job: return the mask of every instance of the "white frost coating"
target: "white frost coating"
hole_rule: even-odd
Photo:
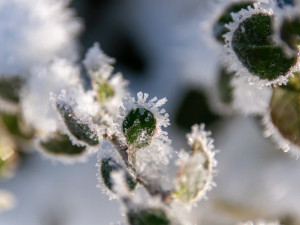
[[[269,109],[268,112],[265,113],[262,119],[262,123],[264,127],[264,136],[270,138],[277,146],[285,152],[289,152],[290,153],[297,158],[299,158],[300,154],[300,147],[294,144],[287,139],[282,136],[280,132],[274,125],[271,117]]]
[[[155,141],[152,144],[144,148],[138,150],[136,154],[136,163],[135,167],[137,176],[143,177],[146,181],[152,185],[161,187],[164,191],[169,189],[172,182],[172,178],[170,175],[170,171],[168,171],[168,165],[170,161],[171,153],[172,149],[170,145],[163,143],[159,141]]]
[[[56,58],[47,66],[38,66],[33,68],[31,73],[32,77],[28,81],[26,90],[21,95],[21,105],[25,121],[36,129],[39,136],[44,137],[51,133],[55,132],[60,127],[58,118],[56,112],[54,111],[50,101],[49,100],[50,96],[50,92],[57,94],[63,89],[77,85],[79,82],[79,72],[78,68],[73,65],[69,62],[63,59]]]
[[[268,110],[270,101],[272,94],[272,88],[268,87],[264,87],[258,88],[255,86],[248,83],[245,77],[241,76],[242,77],[234,77],[231,81],[231,83],[233,87],[233,103],[232,103],[234,110],[245,115],[260,115],[264,114]]]
[[[177,163],[181,163],[181,168],[178,175],[180,177],[176,186],[178,187],[179,183],[182,182],[186,184],[190,188],[188,189],[194,191],[199,190],[199,191],[195,199],[193,199],[193,202],[197,202],[206,197],[207,192],[211,190],[215,185],[213,178],[216,172],[215,169],[217,162],[215,159],[215,155],[217,152],[213,144],[214,140],[210,137],[212,132],[205,130],[204,124],[194,125],[192,128],[192,132],[187,135],[188,144],[195,150],[195,146],[198,146],[196,151],[191,155],[181,154],[182,156]],[[198,175],[201,174],[201,177]]]
[[[96,79],[99,75],[103,76],[104,79],[108,79],[108,77],[110,77],[113,70],[112,64],[115,63],[115,59],[109,57],[104,53],[100,47],[99,43],[94,43],[94,44],[87,52],[83,61],[83,63],[88,72],[88,76],[89,75],[91,79]]]
[[[252,221],[248,221],[236,224],[239,225],[279,225],[281,224],[277,221],[274,221],[270,222],[270,221],[268,222],[264,220],[259,220],[255,222]]]
[[[162,141],[166,143],[171,143],[171,141],[168,137],[168,133],[167,132],[162,130],[162,127],[166,127],[170,125],[169,115],[167,114],[165,109],[158,109],[167,102],[167,99],[165,98],[159,100],[155,97],[148,101],[147,100],[149,96],[147,93],[138,92],[137,95],[137,100],[133,97],[129,96],[123,99],[123,106],[120,107],[120,114],[116,121],[118,130],[119,130],[120,134],[122,133],[123,140],[125,141],[125,137],[122,131],[122,126],[123,122],[127,115],[131,110],[139,107],[144,108],[149,111],[153,114],[155,119],[156,119],[156,129],[153,138],[153,142],[156,140]]]
[[[0,41],[1,45],[0,60],[0,73],[9,75],[28,76],[30,68],[34,65],[47,63],[55,56],[59,55],[74,61],[78,57],[76,38],[81,29],[81,23],[74,15],[73,11],[67,8],[68,1],[62,0],[55,1],[51,0],[2,0],[0,3]]]
[[[250,7],[249,6],[247,10],[243,8],[240,12],[231,14],[234,22],[227,24],[226,26],[230,31],[223,36],[225,39],[225,49],[227,54],[225,55],[224,60],[228,66],[228,70],[232,72],[236,72],[236,76],[245,76],[250,84],[257,86],[259,88],[266,86],[278,85],[287,84],[289,77],[293,75],[293,73],[300,70],[300,64],[299,55],[297,62],[286,74],[282,75],[277,78],[273,80],[261,79],[254,74],[250,73],[248,69],[244,66],[235,53],[232,47],[232,40],[235,32],[238,28],[241,23],[252,16],[256,14],[263,13],[273,17],[273,13],[272,9],[266,9],[262,7],[260,3],[254,3],[254,8]]]
[[[97,93],[99,89],[97,82],[101,83],[105,83],[109,85],[113,90],[113,96],[110,97],[101,102],[101,107],[105,111],[112,115],[113,119],[114,119],[118,116],[118,112],[119,108],[122,104],[122,98],[126,96],[127,91],[128,81],[124,80],[123,76],[119,73],[112,75],[114,69],[112,65],[115,61],[114,59],[107,56],[104,53],[101,49],[98,43],[95,43],[88,51],[83,62],[88,73],[92,81],[93,88],[95,92],[95,96],[97,97]]]

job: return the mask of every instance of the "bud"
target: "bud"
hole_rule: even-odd
[[[96,84],[96,88],[98,100],[101,103],[105,102],[108,99],[114,96],[115,94],[115,92],[113,88],[108,82],[102,81],[97,81]]]

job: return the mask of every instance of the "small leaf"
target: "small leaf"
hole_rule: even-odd
[[[96,83],[97,87],[98,101],[101,103],[105,102],[108,99],[114,96],[115,94],[115,92],[112,86],[108,83],[104,81],[97,81]]]
[[[83,122],[78,118],[77,118],[72,109],[72,108],[65,104],[57,104],[57,108],[63,118],[65,123],[69,130],[77,139],[86,143],[92,146],[100,144],[99,143],[99,139],[97,135],[96,135],[94,131],[92,131],[88,124],[87,124]]]
[[[183,163],[178,174],[177,181],[176,190],[174,194],[175,198],[181,202],[187,204],[195,201],[199,199],[202,193],[204,195],[206,190],[205,190],[208,185],[209,169],[209,162],[202,152],[201,154],[202,150],[200,145],[198,149],[194,149],[194,154],[187,161]]]
[[[10,102],[17,103],[19,103],[20,99],[20,95],[19,97],[20,91],[24,82],[22,79],[16,76],[12,76],[14,77],[1,77],[0,80],[0,97]]]
[[[17,159],[19,158],[17,153],[15,150],[15,146],[13,140],[9,137],[2,133],[0,137],[0,179],[3,178],[9,178],[13,176],[19,160]]]
[[[270,113],[272,121],[275,126],[279,131],[283,137],[287,139],[295,145],[300,146],[300,100],[299,102],[300,96],[300,74],[296,72],[295,77],[291,77],[287,85],[288,86],[282,86],[274,88],[274,89],[270,104]]]
[[[280,35],[282,40],[293,50],[297,52],[298,52],[300,43],[300,17],[298,17],[291,20],[285,19],[282,24],[280,31]]]
[[[127,217],[130,225],[170,225],[171,223],[167,216],[167,215],[162,209],[158,208],[148,208],[146,209],[142,209],[132,210],[127,213]]]
[[[253,6],[253,2],[249,1],[247,2],[240,2],[232,4],[225,9],[223,13],[218,19],[213,28],[215,38],[220,42],[224,44],[224,40],[223,35],[229,31],[229,29],[225,27],[225,24],[227,24],[231,22],[233,22],[231,15],[231,13],[236,13],[243,9],[245,9],[249,6]]]
[[[137,184],[136,180],[130,175],[126,169],[114,160],[111,158],[105,158],[107,159],[103,159],[101,163],[101,169],[100,167],[101,176],[105,185],[109,190],[113,191],[113,186],[111,178],[111,173],[114,172],[122,170],[125,171],[125,176],[128,187],[130,190],[134,190]]]
[[[131,110],[130,110],[125,118],[123,122],[123,132],[126,138],[129,145],[137,148],[141,148],[147,146],[151,143],[152,138],[154,135],[156,128],[156,120],[153,114],[148,110],[144,108],[135,108]]]
[[[45,141],[41,141],[40,144],[43,148],[46,151],[53,154],[58,154],[74,156],[75,155],[81,155],[86,149],[86,147],[84,146],[80,146],[74,145],[66,134],[56,133],[55,134]]]
[[[259,13],[253,15],[249,18],[240,23],[238,28],[234,33],[232,41],[232,47],[236,54],[239,59],[246,68],[252,73],[262,79],[272,80],[277,78],[288,73],[292,67],[297,63],[297,57],[289,57],[284,53],[283,49],[272,42],[272,17],[266,14]]]
[[[22,120],[19,115],[15,114],[11,114],[3,113],[1,115],[3,124],[9,133],[20,138],[25,139],[29,139],[33,138],[34,134],[34,132],[32,128],[27,127]]]

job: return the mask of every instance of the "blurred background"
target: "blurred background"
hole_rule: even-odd
[[[105,53],[116,59],[115,71],[123,73],[124,77],[130,81],[130,89],[133,94],[141,90],[159,98],[167,97],[168,101],[165,107],[170,115],[171,127],[167,128],[175,149],[186,148],[185,134],[194,123],[206,123],[208,129],[212,130],[216,147],[221,152],[217,155],[218,165],[218,173],[215,179],[217,187],[208,193],[208,198],[191,211],[196,224],[217,225],[235,224],[239,221],[262,218],[269,219],[279,219],[284,225],[293,225],[300,224],[300,178],[300,170],[299,161],[287,154],[280,151],[268,140],[263,138],[259,118],[234,115],[221,115],[212,105],[212,90],[216,90],[219,70],[219,50],[210,47],[203,36],[211,37],[200,29],[200,25],[203,20],[207,20],[214,12],[209,10],[209,0],[73,0],[70,5],[84,24],[84,29],[80,36],[81,57],[94,42],[99,42]],[[0,224],[7,225],[105,225],[124,221],[118,201],[110,199],[97,188],[96,166],[97,156],[92,156],[87,163],[78,163],[69,166],[47,160],[40,153],[33,153],[23,157],[17,172],[13,178],[0,182],[0,188],[10,191],[15,197],[15,208],[0,213]]]

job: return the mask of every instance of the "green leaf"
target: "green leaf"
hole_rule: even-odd
[[[273,124],[278,129],[282,136],[294,144],[300,147],[300,74],[296,72],[295,77],[291,77],[287,85],[288,86],[282,86],[274,88],[274,89],[270,104],[270,113]]]
[[[153,114],[148,110],[144,108],[135,108],[128,112],[128,113],[123,122],[123,132],[126,138],[129,145],[137,148],[141,148],[146,146],[150,144],[155,132],[156,126],[156,120]]]
[[[297,61],[297,57],[290,57],[285,54],[282,48],[278,46],[272,42],[272,17],[268,15],[262,13],[258,13],[253,15],[247,19],[242,22],[234,33],[232,43],[232,47],[239,59],[246,68],[252,73],[262,79],[266,79],[271,80],[275,79],[282,75],[288,73],[292,66],[294,66]]]
[[[101,163],[101,169],[100,167],[101,176],[105,185],[109,190],[113,191],[113,186],[111,178],[111,174],[112,172],[116,172],[122,170],[125,172],[126,181],[129,189],[132,190],[134,190],[137,184],[136,180],[132,177],[126,169],[114,160],[111,158],[105,158],[107,159],[103,159]]]
[[[231,103],[233,99],[233,88],[231,85],[231,81],[234,75],[234,73],[228,73],[226,70],[226,68],[222,67],[219,73],[218,86],[221,101],[226,104]]]
[[[291,20],[285,19],[282,24],[280,31],[280,34],[281,38],[291,49],[296,51],[297,52],[299,51],[300,39],[300,17],[298,17]]]
[[[72,109],[72,108],[65,104],[57,104],[57,108],[63,118],[65,123],[69,130],[77,139],[86,143],[92,146],[100,144],[99,143],[99,139],[95,132],[89,128],[88,124],[87,124],[83,122],[78,118],[77,118]]]
[[[217,40],[218,41],[224,44],[225,43],[224,40],[223,35],[227,33],[230,30],[224,26],[227,24],[231,22],[233,22],[233,20],[231,16],[231,13],[236,13],[243,9],[245,9],[249,6],[253,6],[253,2],[249,1],[247,2],[241,2],[235,3],[229,6],[224,10],[223,14],[219,17],[217,21],[214,25],[213,27],[214,35]]]
[[[11,76],[13,77],[0,77],[0,97],[10,102],[17,103],[19,103],[20,99],[20,91],[24,82],[25,81],[16,76]]]
[[[82,154],[86,149],[86,147],[85,146],[81,146],[73,145],[68,136],[69,135],[58,133],[55,134],[45,141],[41,141],[40,144],[43,148],[45,150],[50,153],[54,154],[69,155],[71,156],[78,155]]]
[[[170,225],[171,223],[166,214],[162,209],[158,208],[148,208],[146,209],[139,209],[130,211],[127,213],[127,217],[130,225]]]
[[[115,94],[115,92],[112,86],[108,83],[103,81],[104,82],[100,81],[97,81],[96,83],[97,87],[98,101],[101,103],[105,102],[108,99],[114,96]]]
[[[3,124],[9,133],[20,138],[25,139],[29,139],[33,138],[34,134],[34,133],[33,129],[26,126],[22,120],[19,115],[15,114],[2,113],[1,115]]]

